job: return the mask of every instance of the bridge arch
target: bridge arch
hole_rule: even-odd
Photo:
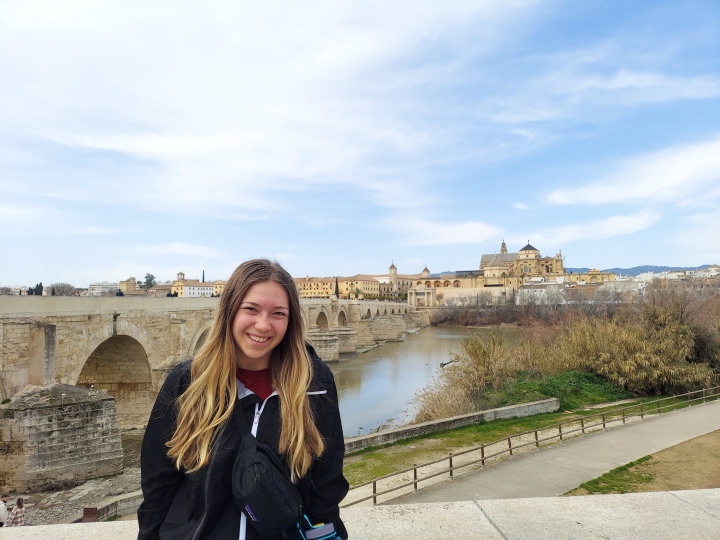
[[[377,309],[376,314],[376,316],[380,316],[380,311],[381,310]]]
[[[370,309],[368,309],[366,313],[362,318],[367,320],[372,318],[372,314]]]
[[[343,309],[338,314],[337,326],[342,327],[348,326],[347,325],[347,317]]]
[[[195,356],[205,342],[208,336],[213,323],[213,319],[209,319],[200,325],[195,333],[192,338],[187,352],[188,356]]]
[[[324,311],[321,311],[318,315],[315,322],[316,326],[317,326],[321,329],[327,330],[329,327],[329,323],[328,318]]]
[[[150,365],[146,348],[136,339],[130,335],[116,334],[109,337],[94,348],[83,365],[76,382],[76,386],[98,390],[104,390],[115,399],[118,419],[121,428],[144,427],[155,399],[152,382]]]

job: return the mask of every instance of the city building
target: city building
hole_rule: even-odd
[[[213,292],[214,296],[221,296],[224,290],[227,281],[223,280],[217,280],[213,282]]]
[[[168,282],[158,283],[152,287],[147,291],[147,295],[153,297],[166,297],[172,295],[172,281],[166,281]]]
[[[104,281],[97,283],[91,283],[88,288],[85,294],[87,296],[103,296],[112,295],[116,294],[119,289],[119,283],[112,283]],[[46,287],[43,291],[43,295],[45,295]]]
[[[131,277],[126,280],[119,282],[118,287],[124,295],[134,294],[138,289],[137,282],[135,277]]]
[[[340,296],[354,298],[368,296],[378,296],[380,293],[380,282],[373,276],[359,274],[351,277],[342,277],[338,278],[338,286]]]
[[[561,251],[554,256],[543,257],[538,249],[529,243],[517,252],[509,253],[503,240],[499,253],[481,255],[479,270],[462,270],[432,275],[426,268],[414,281],[407,300],[414,305],[467,305],[504,303],[517,294],[518,290],[525,285],[531,285],[567,283],[601,283],[615,280],[614,274],[594,269],[582,274],[568,274],[565,270]]]
[[[318,278],[309,276],[304,278],[293,278],[298,289],[301,298],[329,298],[335,294],[336,277],[328,277]]]
[[[215,295],[216,286],[216,282],[206,282],[198,280],[186,279],[184,272],[179,272],[177,275],[177,279],[171,284],[171,294],[180,297],[210,297]],[[224,281],[221,287],[218,287],[221,294],[224,287]]]

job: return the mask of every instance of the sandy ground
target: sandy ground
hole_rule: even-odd
[[[631,471],[647,475],[652,475],[652,480],[648,483],[628,484],[629,492],[642,492],[720,488],[720,431],[715,431],[706,435],[695,438],[652,455],[652,459],[632,467]],[[587,489],[579,488],[573,491],[568,495],[588,495]]]

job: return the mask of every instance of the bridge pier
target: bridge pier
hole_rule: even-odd
[[[121,474],[123,455],[114,399],[105,393],[61,384],[40,387],[31,387],[15,395],[10,403],[0,406],[0,425],[2,457],[0,461],[0,488],[4,491],[39,491],[50,488],[62,482],[82,482],[93,478]]]
[[[307,339],[312,344],[320,358],[326,362],[335,361],[339,360],[339,338],[334,331],[325,330],[317,327],[312,327],[307,333]]]

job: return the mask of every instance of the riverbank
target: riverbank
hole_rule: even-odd
[[[539,430],[576,418],[599,414],[616,408],[620,402],[628,407],[654,399],[647,397],[584,407],[578,410],[541,414],[528,417],[496,420],[455,429],[435,432],[376,447],[360,450],[345,458],[344,473],[351,486],[360,484],[384,475],[411,467],[415,464],[424,463],[447,457],[450,452],[457,453],[510,436],[534,430]]]

